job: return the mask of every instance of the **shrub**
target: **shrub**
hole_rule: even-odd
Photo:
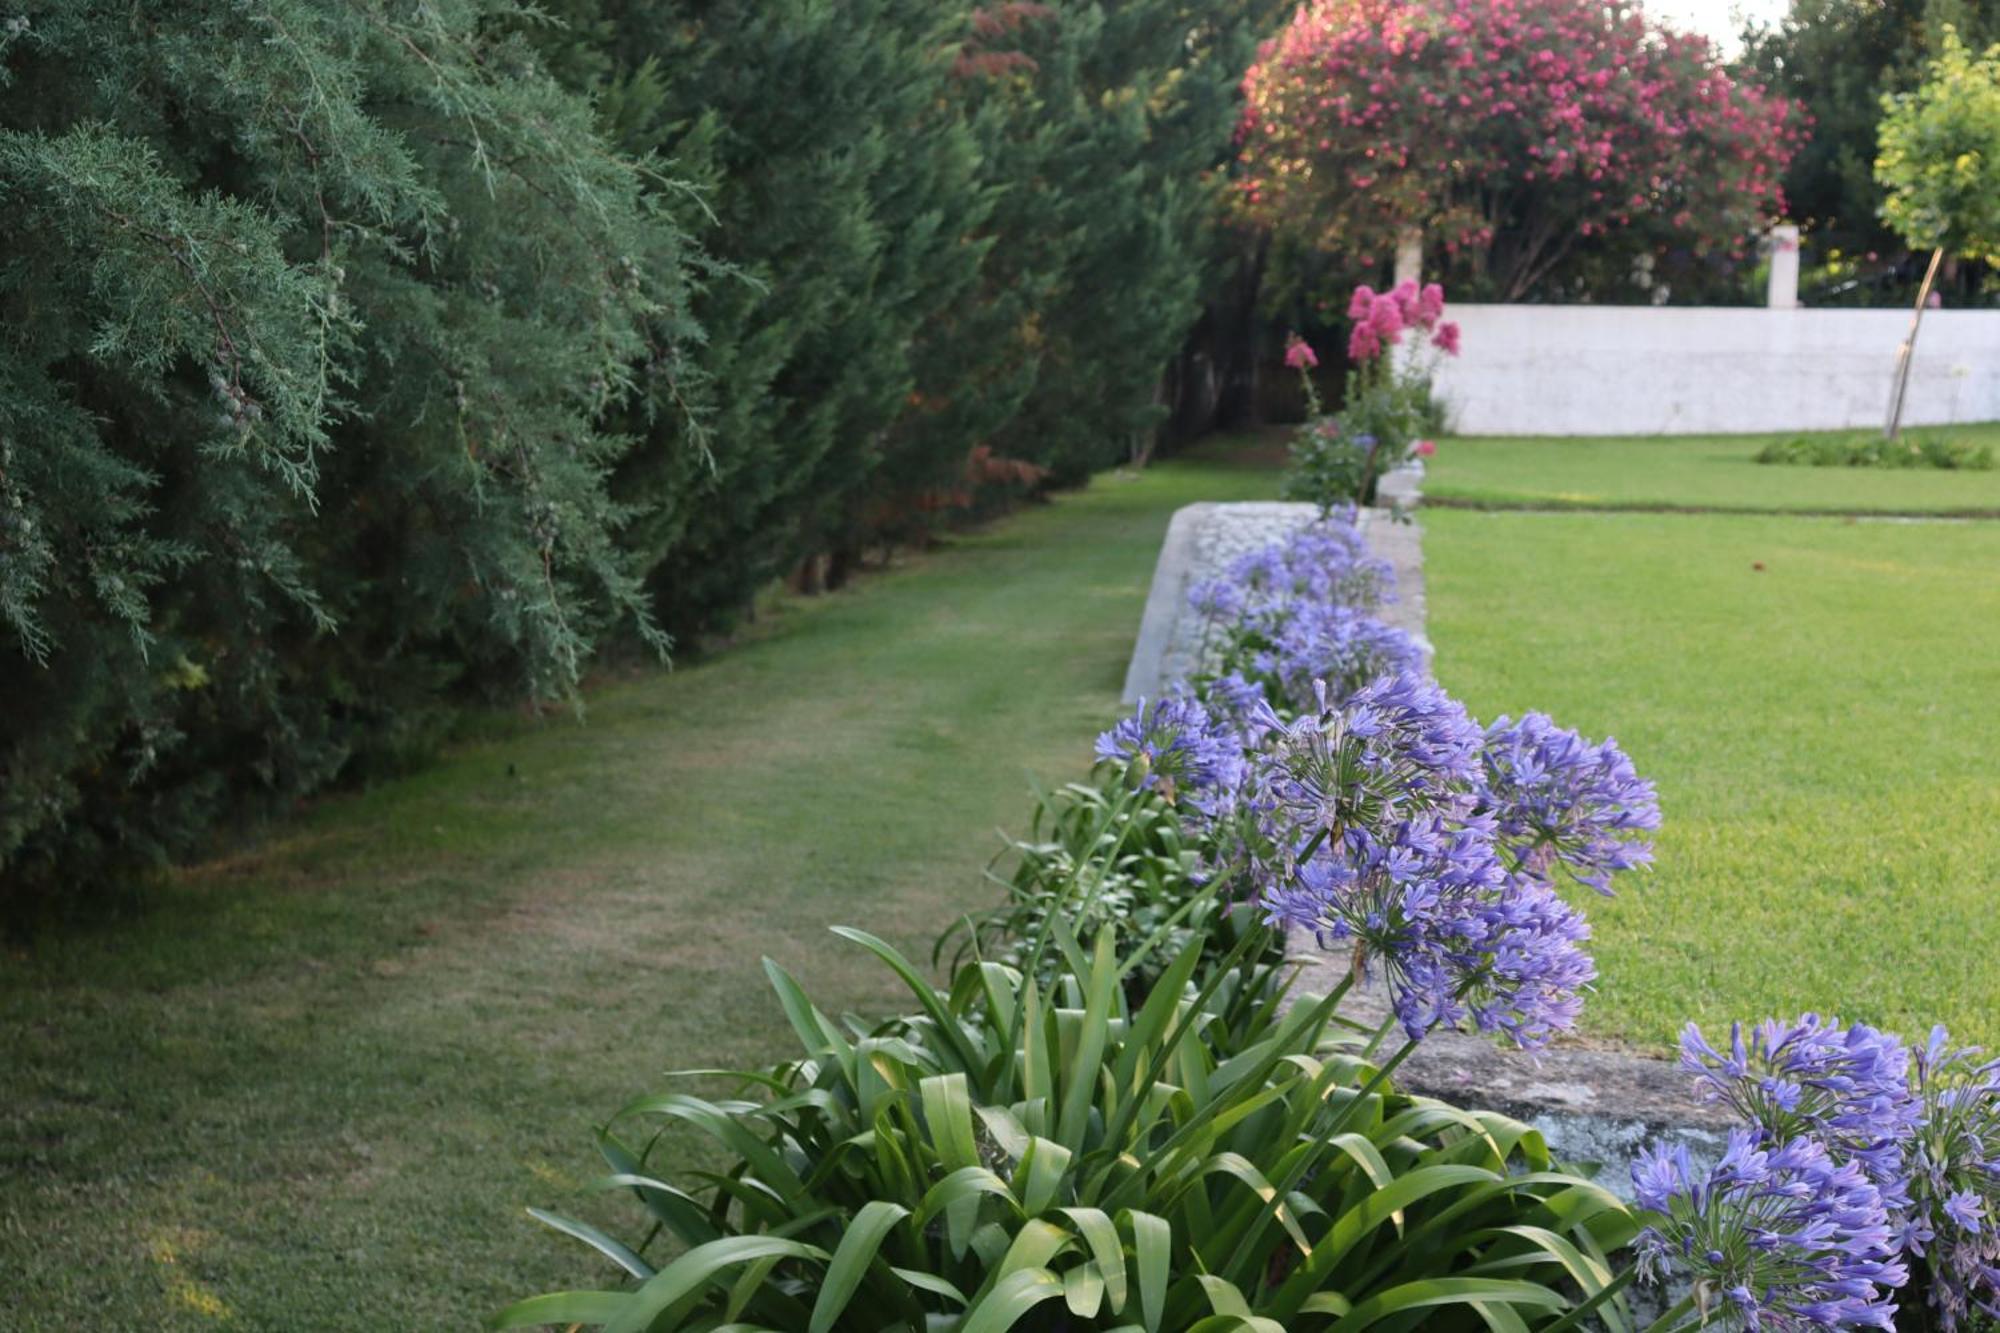
[[[1264,50],[1244,82],[1247,105],[1239,133],[1242,194],[1250,212],[1299,250],[1343,252],[1371,270],[1411,227],[1444,251],[1455,275],[1502,300],[1521,300],[1606,233],[1641,232],[1652,243],[1704,251],[1743,251],[1750,235],[1783,207],[1778,181],[1801,134],[1789,105],[1723,67],[1705,39],[1657,26],[1639,14],[1577,0],[1422,0],[1312,0]]]
[[[1326,512],[1340,505],[1373,505],[1379,478],[1387,470],[1434,453],[1435,443],[1423,437],[1443,429],[1442,410],[1430,388],[1437,356],[1459,353],[1459,326],[1443,319],[1445,305],[1442,287],[1406,281],[1384,294],[1363,285],[1354,290],[1347,312],[1352,325],[1348,349],[1349,369],[1339,417],[1322,417],[1309,372],[1318,362],[1311,347],[1294,336],[1286,360],[1301,372],[1309,406],[1308,423],[1294,436],[1283,493],[1289,498],[1311,501]]]
[[[1401,1324],[1419,1310],[1434,1318],[1496,1318],[1513,1328],[1548,1327],[1614,1283],[1606,1256],[1637,1231],[1631,1214],[1600,1188],[1555,1170],[1539,1134],[1501,1116],[1463,1112],[1393,1093],[1373,1064],[1328,1039],[1332,999],[1266,1017],[1252,1046],[1219,1061],[1205,1039],[1214,989],[1193,987],[1201,943],[1184,946],[1142,1007],[1127,1006],[1109,933],[1084,958],[1065,935],[1073,969],[1049,989],[1001,963],[967,964],[947,992],[933,992],[891,948],[859,931],[840,932],[878,954],[909,987],[918,1015],[850,1034],[819,1011],[783,971],[766,964],[803,1047],[800,1058],[742,1080],[751,1097],[717,1101],[670,1092],[628,1106],[601,1139],[613,1186],[633,1191],[656,1225],[688,1249],[660,1265],[581,1223],[544,1218],[607,1256],[638,1280],[630,1291],[563,1293],[526,1300],[496,1317],[501,1327],[564,1321],[660,1330],[738,1322],[772,1329],[923,1328],[948,1319],[961,1329],[1141,1327],[1148,1330]],[[662,1181],[643,1144],[676,1121],[710,1134],[734,1161],[703,1200]]]
[[[541,73],[502,0],[454,0],[425,6],[288,0],[255,8],[216,3],[44,5],[0,30],[0,200],[11,219],[0,275],[0,624],[9,642],[0,667],[0,872],[9,887],[74,894],[119,870],[191,850],[219,819],[295,799],[344,769],[418,752],[454,699],[566,697],[602,635],[614,626],[660,644],[619,532],[628,519],[606,483],[626,444],[601,423],[645,363],[670,371],[687,341],[684,238],[642,196],[642,170],[596,138],[589,107]]]
[[[1768,443],[1754,457],[1761,464],[1895,468],[1929,467],[1950,470],[1991,470],[1996,463],[1992,446],[1944,437],[1913,438],[1905,436],[1894,439],[1873,436],[1863,439],[1802,435]]]

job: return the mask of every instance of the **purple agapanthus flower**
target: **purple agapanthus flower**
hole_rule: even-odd
[[[1895,1212],[1907,1205],[1904,1147],[1916,1127],[1920,1108],[1909,1090],[1909,1053],[1899,1038],[1864,1025],[1845,1026],[1809,1013],[1788,1024],[1769,1019],[1746,1034],[1741,1024],[1732,1025],[1728,1053],[1718,1052],[1691,1022],[1680,1039],[1681,1061],[1705,1096],[1728,1104],[1772,1143],[1808,1134],[1824,1144],[1837,1159],[1858,1161],[1884,1194],[1886,1205]]]
[[[1720,1163],[1705,1172],[1697,1169],[1684,1145],[1656,1145],[1633,1165],[1633,1181],[1638,1204],[1656,1215],[1635,1242],[1642,1273],[1654,1277],[1677,1276],[1690,1281],[1705,1320],[1719,1318],[1736,1327],[1776,1331],[1870,1327],[1893,1329],[1894,1291],[1907,1280],[1880,1193],[1856,1162],[1834,1162],[1823,1145],[1805,1136],[1766,1148],[1752,1130],[1733,1131]]]
[[[1409,633],[1347,607],[1332,605],[1305,605],[1273,636],[1270,666],[1286,702],[1299,711],[1314,707],[1320,682],[1324,682],[1329,697],[1343,701],[1365,685],[1384,675],[1416,673],[1426,665],[1423,649]]]
[[[1610,739],[1593,745],[1574,731],[1557,726],[1547,715],[1530,712],[1516,722],[1504,716],[1488,728],[1482,757],[1486,773],[1486,807],[1495,819],[1500,840],[1523,871],[1547,880],[1559,866],[1579,881],[1608,895],[1613,874],[1651,862],[1651,843],[1641,835],[1659,828],[1659,810],[1654,785],[1638,776],[1628,756]]]
[[[1321,690],[1317,709],[1289,724],[1268,708],[1259,718],[1267,741],[1252,758],[1250,777],[1270,814],[1274,843],[1292,846],[1322,831],[1337,836],[1353,829],[1385,830],[1419,812],[1469,809],[1472,784],[1478,776],[1479,729],[1457,702],[1430,681],[1408,674],[1375,680],[1338,705]]]
[[[1185,794],[1196,798],[1231,791],[1243,775],[1242,741],[1235,728],[1214,718],[1200,701],[1187,694],[1173,694],[1149,703],[1142,700],[1136,712],[1099,736],[1095,747],[1098,758],[1125,764],[1134,784],[1143,789],[1160,791],[1173,800]]]
[[[1205,682],[1200,689],[1200,695],[1212,718],[1233,728],[1247,745],[1259,740],[1263,733],[1263,719],[1269,716],[1268,701],[1262,684],[1246,678],[1238,671]]]
[[[1918,1125],[1907,1146],[1908,1202],[1905,1243],[1920,1259],[1928,1300],[1940,1326],[1947,1331],[2000,1318],[2000,1184],[2000,1061],[1984,1059],[1977,1049],[1952,1047],[1946,1029],[1939,1025],[1912,1059],[1912,1089],[1918,1108]]]
[[[1408,675],[1378,679],[1338,706],[1323,695],[1319,710],[1288,725],[1270,716],[1266,742],[1249,755],[1245,782],[1277,854],[1261,867],[1260,904],[1269,922],[1306,929],[1328,950],[1350,949],[1363,965],[1382,969],[1396,1014],[1412,1040],[1439,1026],[1465,1023],[1534,1047],[1572,1026],[1594,969],[1581,945],[1588,933],[1580,916],[1538,881],[1510,872],[1496,854],[1490,823],[1471,810],[1478,779],[1479,730],[1459,706],[1432,683]]]

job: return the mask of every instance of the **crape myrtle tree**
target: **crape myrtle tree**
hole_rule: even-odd
[[[1746,252],[1753,232],[1783,208],[1779,180],[1802,130],[1790,104],[1722,68],[1707,40],[1652,25],[1637,9],[1580,0],[1309,0],[1263,52],[1246,79],[1239,184],[1249,215],[1271,227],[1280,242],[1307,253],[1339,252],[1372,267],[1394,253],[1399,236],[1413,227],[1459,289],[1508,301],[1560,286],[1566,269],[1606,244],[1643,236],[1650,248],[1673,244],[1696,254]]]
[[[543,73],[498,0],[71,3],[18,6],[0,33],[0,201],[9,234],[0,265],[0,797],[0,879],[89,884],[111,867],[185,850],[229,811],[306,793],[357,755],[393,754],[418,738],[446,696],[563,697],[609,624],[657,640],[606,480],[626,444],[599,423],[641,376],[677,381],[688,336],[682,233],[649,204],[640,169],[596,135],[590,107]]]

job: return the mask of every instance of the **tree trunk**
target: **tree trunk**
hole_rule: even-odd
[[[1909,333],[1899,349],[1896,375],[1885,432],[1885,438],[1891,442],[1898,440],[1913,355],[1922,319],[1944,252],[1940,245],[1933,252],[1917,296]]]

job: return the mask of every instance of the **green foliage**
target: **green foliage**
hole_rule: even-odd
[[[1913,92],[1885,98],[1875,171],[1884,191],[1882,217],[1914,248],[1937,248],[2000,265],[2000,43],[1977,56],[1968,51],[1952,27],[1945,28],[1938,56],[1928,65],[1924,82]]]
[[[962,1329],[1139,1327],[1148,1330],[1401,1326],[1418,1309],[1434,1320],[1545,1328],[1597,1295],[1613,1328],[1626,1326],[1607,1256],[1634,1234],[1634,1219],[1610,1194],[1555,1167],[1539,1134],[1518,1122],[1395,1094],[1379,1068],[1328,1026],[1337,998],[1256,1011],[1243,1046],[1224,1055],[1212,1039],[1229,961],[1205,971],[1203,941],[1190,939],[1140,1005],[1125,1000],[1126,962],[1102,933],[1089,953],[1057,926],[1065,970],[1048,986],[1000,962],[968,963],[938,992],[889,946],[859,930],[838,933],[876,954],[908,986],[915,1013],[881,1026],[833,1021],[775,963],[765,965],[802,1047],[800,1058],[742,1079],[742,1095],[720,1100],[669,1091],[629,1105],[600,1137],[610,1187],[632,1192],[655,1234],[686,1248],[654,1260],[593,1227],[538,1212],[547,1223],[597,1250],[634,1280],[627,1290],[562,1292],[520,1302],[494,1318],[501,1327],[573,1321],[613,1329],[674,1329],[738,1323],[819,1333],[837,1327],[924,1329],[942,1317]],[[668,1181],[646,1146],[677,1122],[711,1135],[733,1163],[693,1194]]]
[[[465,698],[563,700],[609,636],[650,646],[727,625],[771,579],[797,569],[836,583],[873,542],[924,539],[941,517],[1056,479],[1075,482],[1151,435],[1161,372],[1191,323],[1217,258],[1208,172],[1227,155],[1234,89],[1270,3],[922,4],[915,0],[563,0],[552,15],[504,0],[427,5],[290,0],[251,9],[208,0],[186,5],[80,3],[35,9],[0,34],[0,200],[13,220],[0,285],[0,619],[13,649],[0,673],[12,709],[0,737],[0,875],[60,882],[190,851],[215,824],[422,755]]]
[[[686,339],[682,235],[647,204],[639,166],[606,150],[586,105],[540,72],[502,0],[458,0],[429,6],[284,0],[270,5],[80,3],[43,7],[8,24],[0,77],[0,199],[10,218],[8,254],[0,262],[0,610],[12,648],[0,665],[0,690],[11,702],[0,738],[0,866],[10,878],[77,876],[186,849],[223,813],[308,792],[356,755],[393,755],[418,739],[450,693],[558,698],[571,690],[601,633],[616,621],[657,642],[606,479],[626,444],[598,424],[649,355],[671,367]]]
[[[1873,172],[1884,96],[1910,90],[1920,80],[1927,53],[1935,50],[1945,25],[1952,24],[1974,45],[2000,38],[1991,6],[1965,0],[1795,0],[1779,22],[1746,32],[1743,60],[1776,90],[1802,103],[1811,118],[1811,130],[1782,179],[1788,213],[1805,227],[1813,277],[1838,282],[1842,268],[1894,259],[1901,251],[1900,237],[1879,217],[1884,193]]]
[[[975,111],[992,118],[989,152],[1001,191],[993,224],[996,246],[985,290],[1018,308],[1002,363],[1032,367],[1032,390],[995,442],[1002,451],[1047,465],[1064,481],[1141,450],[1164,413],[1158,398],[1161,371],[1196,320],[1202,293],[1222,264],[1215,240],[1220,166],[1226,159],[1236,111],[1235,89],[1276,7],[1250,0],[1203,6],[1180,0],[1133,0],[1107,5],[1062,0],[1022,23],[1011,37],[1021,62],[967,83]]]
[[[1405,462],[1423,437],[1443,433],[1446,423],[1443,403],[1434,396],[1429,368],[1386,355],[1348,370],[1339,416],[1314,415],[1295,431],[1288,450],[1289,467],[1282,486],[1285,498],[1315,503],[1323,513],[1341,505],[1373,505],[1381,474]],[[1309,399],[1318,407],[1308,379]]]
[[[695,630],[744,607],[757,589],[807,556],[852,544],[890,449],[913,484],[940,482],[955,470],[990,419],[963,411],[945,431],[895,430],[915,395],[942,399],[957,387],[934,384],[919,336],[967,297],[986,248],[974,238],[992,204],[981,182],[971,129],[950,103],[951,43],[965,15],[901,0],[696,3],[678,0],[611,6],[583,0],[565,7],[572,26],[545,34],[559,66],[598,90],[607,126],[630,151],[662,154],[699,183],[697,194],[674,191],[664,201],[741,279],[708,282],[695,303],[706,334],[700,362],[715,387],[711,458],[692,446],[683,415],[657,410],[632,421],[642,441],[620,472],[620,494],[645,511],[630,539],[648,565],[650,589],[669,625]]]
[[[1757,463],[1803,465],[1819,467],[1932,468],[1951,470],[1992,470],[1996,464],[1992,444],[1935,436],[1887,439],[1877,436],[1861,439],[1826,436],[1800,435],[1768,443],[1754,456]]]

